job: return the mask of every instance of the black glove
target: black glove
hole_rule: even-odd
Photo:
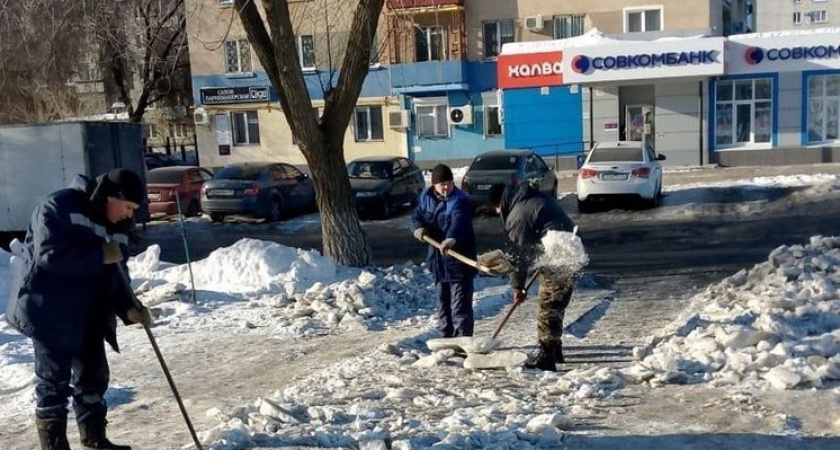
[[[420,228],[416,228],[413,232],[414,237],[418,240],[422,242],[426,242],[423,239],[426,233],[426,230],[422,227],[418,227]]]
[[[103,264],[106,265],[115,264],[119,263],[123,261],[123,256],[121,248],[119,243],[113,242],[108,242],[103,245]]]

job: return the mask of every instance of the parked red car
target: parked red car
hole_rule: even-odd
[[[171,215],[178,214],[178,208],[176,202],[175,194],[177,191],[182,212],[189,217],[197,216],[201,211],[200,201],[202,184],[213,177],[212,173],[207,169],[191,166],[173,166],[171,167],[163,167],[150,170],[146,173],[147,193],[150,214],[154,216]]]

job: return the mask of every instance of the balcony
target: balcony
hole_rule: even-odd
[[[463,7],[466,0],[387,0],[387,8],[393,10],[400,10],[422,8],[432,8],[455,7]]]

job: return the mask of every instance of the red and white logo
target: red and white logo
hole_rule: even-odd
[[[498,88],[513,88],[555,86],[563,84],[562,52],[547,52],[545,53],[533,53],[509,55],[500,55],[497,62]]]

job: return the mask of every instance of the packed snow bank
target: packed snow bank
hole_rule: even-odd
[[[425,320],[434,308],[436,299],[431,276],[425,268],[411,265],[363,270],[337,266],[329,259],[316,252],[286,247],[275,243],[243,238],[231,246],[214,251],[205,259],[193,263],[192,271],[196,286],[196,304],[191,303],[190,276],[187,264],[175,266],[159,261],[160,249],[155,245],[129,261],[133,285],[146,305],[154,307],[157,323],[180,327],[202,327],[211,326],[248,328],[263,327],[273,328],[277,333],[301,336],[326,333],[335,328],[356,329],[361,330],[385,326],[404,320]],[[247,309],[235,305],[247,301]]]
[[[686,313],[662,333],[652,339],[650,345],[635,352],[642,360],[621,372],[629,379],[654,384],[711,382],[713,386],[742,384],[765,388],[788,389],[803,387],[820,388],[826,382],[840,379],[840,297],[837,292],[840,281],[840,237],[824,237],[814,236],[808,245],[781,246],[769,254],[768,261],[737,273],[694,298]]]

